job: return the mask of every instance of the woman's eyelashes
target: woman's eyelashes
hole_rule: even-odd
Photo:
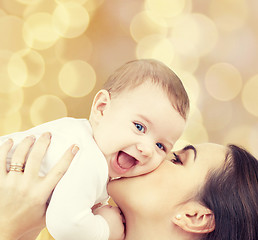
[[[178,155],[175,153],[173,153],[174,156],[175,157],[170,160],[175,164],[178,164],[183,165],[183,163],[180,159]]]
[[[136,123],[134,122],[135,127],[139,130],[138,131],[142,132],[143,133],[147,132],[146,131],[146,127],[143,125],[139,123]]]

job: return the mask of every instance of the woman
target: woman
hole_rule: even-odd
[[[258,240],[258,161],[243,149],[233,145],[226,147],[214,144],[202,144],[195,146],[187,146],[182,150],[174,154],[170,161],[163,162],[158,169],[149,174],[133,178],[127,179],[116,180],[110,183],[108,187],[109,192],[113,199],[118,205],[124,214],[126,222],[126,240],[145,239],[160,239],[164,240],[168,239],[185,240],[203,239],[230,240]]]
[[[226,147],[214,144],[203,144],[195,146],[191,145],[176,153],[168,160],[162,163],[159,168],[151,173],[138,177],[115,180],[109,183],[108,188],[109,193],[124,213],[126,224],[126,240],[174,239],[179,240],[195,239],[238,240],[253,240],[258,239],[258,208],[257,204],[258,194],[258,163],[256,159],[244,150],[233,145]],[[12,227],[16,229],[16,225],[11,223]]]

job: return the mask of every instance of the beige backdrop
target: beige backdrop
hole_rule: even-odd
[[[170,66],[181,78],[189,94],[191,101],[191,113],[188,126],[184,135],[178,143],[177,148],[188,142],[197,143],[205,141],[211,141],[224,144],[229,142],[243,145],[258,156],[258,19],[258,0],[126,0],[6,0],[0,0],[0,135],[23,130],[47,121],[66,116],[79,117],[88,117],[93,96],[112,71],[127,61],[137,58],[156,58]]]

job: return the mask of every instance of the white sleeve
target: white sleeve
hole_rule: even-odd
[[[92,207],[103,191],[106,192],[106,185],[108,173],[107,169],[106,160],[103,160],[104,156],[100,151],[92,137],[87,139],[87,143],[80,147],[80,149],[70,166],[67,172],[57,185],[53,193],[46,215],[46,223],[50,234],[57,240],[69,240],[73,239],[80,240],[107,240],[109,237],[109,227],[105,219],[101,216],[93,214],[91,210]]]
[[[109,228],[107,222],[101,216],[92,214],[91,208],[95,203],[99,191],[104,186],[101,186],[102,178],[99,169],[102,166],[96,166],[95,161],[96,156],[91,159],[85,159],[84,149],[81,149],[66,173],[59,183],[54,191],[49,205],[47,210],[46,219],[47,227],[51,235],[57,240],[69,240],[73,239],[80,240],[107,240],[109,236]],[[86,151],[90,149],[87,148]]]

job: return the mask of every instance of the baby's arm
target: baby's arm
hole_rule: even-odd
[[[109,238],[109,240],[123,240],[125,236],[123,220],[120,209],[118,207],[114,207],[109,205],[105,205],[105,206],[93,210],[93,213],[96,214],[101,215],[107,222],[109,226],[110,233]]]
[[[47,211],[46,220],[47,227],[51,235],[58,240],[72,240],[70,239],[83,240],[87,239],[94,240],[107,240],[109,235],[109,227],[107,221],[102,216],[93,214],[91,208],[99,197],[101,190],[106,188],[106,182],[108,178],[107,171],[101,170],[104,164],[104,169],[107,170],[105,159],[103,161],[102,165],[98,164],[98,159],[102,157],[103,159],[103,155],[99,150],[94,140],[90,139],[83,144],[79,142],[80,150],[64,177],[61,180],[54,191]],[[92,151],[94,156],[88,155],[88,151]],[[97,155],[98,151],[101,156]]]
[[[94,215],[91,210],[91,206],[94,204],[95,198],[95,192],[96,184],[93,183],[89,172],[85,171],[86,167],[75,164],[70,166],[66,175],[61,180],[54,191],[47,211],[46,220],[47,228],[54,239],[61,240],[72,240],[70,239],[83,240],[87,239],[96,240],[107,240],[109,235],[109,228],[107,223],[103,217],[99,215]],[[78,158],[73,160],[78,164]]]

